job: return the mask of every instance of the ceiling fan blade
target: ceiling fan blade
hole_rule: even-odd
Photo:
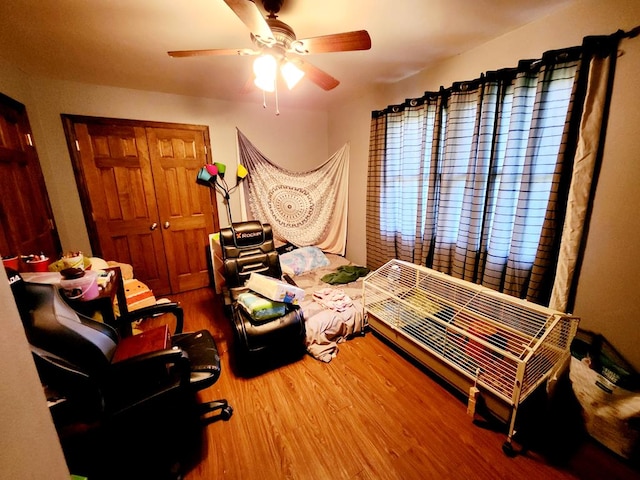
[[[328,91],[338,86],[340,82],[329,74],[307,62],[297,61],[295,63],[305,74],[308,79],[323,89]]]
[[[274,44],[276,41],[272,31],[262,14],[253,0],[224,0],[226,4],[230,7],[251,32],[254,37],[266,44]]]
[[[256,55],[260,53],[260,52],[249,49],[205,49],[201,50],[189,50],[171,51],[167,52],[169,56],[176,58],[184,57],[203,56],[234,55],[239,55],[243,56],[252,55]]]
[[[334,52],[339,52],[359,50],[367,50],[371,48],[371,38],[366,30],[354,31],[296,40],[291,45],[290,50],[299,54],[310,54]]]

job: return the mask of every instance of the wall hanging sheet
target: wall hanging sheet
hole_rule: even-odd
[[[348,193],[349,149],[348,143],[335,153],[324,163],[312,171],[300,172],[291,171],[279,167],[264,156],[241,132],[237,130],[240,163],[246,167],[249,173],[244,184],[248,199],[250,214],[254,218],[271,225],[277,239],[289,242],[299,247],[313,245],[326,252],[344,255],[346,250]]]

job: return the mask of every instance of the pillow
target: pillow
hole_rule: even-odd
[[[319,247],[312,246],[307,246],[299,248],[287,253],[280,255],[280,261],[283,272],[292,275],[299,275],[321,267],[327,266],[331,263]]]

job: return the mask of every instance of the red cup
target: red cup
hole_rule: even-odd
[[[50,261],[48,257],[38,260],[27,260],[25,263],[29,272],[48,272],[48,268]]]
[[[6,257],[2,257],[2,261],[5,268],[6,269],[10,268],[16,271],[20,270],[19,269],[19,257],[17,256],[10,256]]]

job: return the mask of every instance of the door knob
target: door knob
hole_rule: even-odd
[[[150,226],[150,230],[152,230],[152,231],[156,229],[158,226],[159,225],[155,222]]]
[[[165,221],[164,225],[162,226],[166,229],[167,229],[171,226],[170,225],[169,221]]]

